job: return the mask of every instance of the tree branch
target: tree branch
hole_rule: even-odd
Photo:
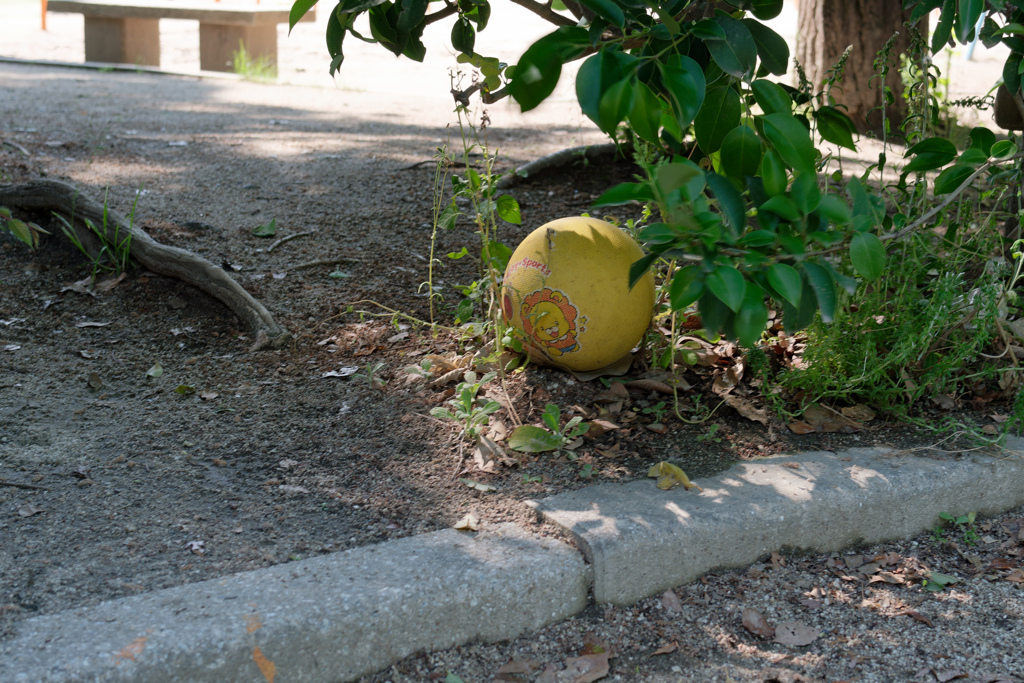
[[[427,16],[424,21],[424,25],[429,25],[457,13],[458,9],[457,5],[447,5],[445,8]]]
[[[531,0],[512,0],[510,1],[530,11],[553,24],[557,26],[575,26],[577,22],[569,18],[559,14],[552,9],[550,4],[545,5]]]

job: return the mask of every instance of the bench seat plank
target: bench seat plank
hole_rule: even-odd
[[[48,0],[47,11],[82,14],[88,16],[117,19],[125,18],[176,19],[199,20],[200,22],[225,25],[254,25],[287,23],[289,10],[279,5],[275,7],[252,4],[236,5],[202,2],[155,0],[104,0],[97,2],[82,0]]]

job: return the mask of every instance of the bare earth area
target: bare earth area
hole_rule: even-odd
[[[481,471],[455,428],[428,415],[451,396],[453,385],[412,381],[406,369],[430,354],[472,354],[476,343],[381,314],[391,309],[422,320],[430,317],[420,286],[427,278],[434,165],[428,162],[440,144],[460,145],[447,92],[410,95],[380,79],[372,92],[306,84],[282,85],[0,63],[0,184],[60,178],[122,213],[160,242],[193,251],[229,271],[295,338],[284,350],[251,352],[252,336],[226,307],[197,289],[140,268],[91,294],[76,284],[93,273],[47,213],[19,214],[53,232],[36,254],[6,235],[0,239],[0,636],[9,636],[20,619],[443,528],[472,513],[485,525],[510,521],[547,535],[524,501],[591,484],[644,477],[652,464],[671,459],[696,480],[757,456],[878,444],[904,448],[926,445],[920,433],[878,417],[859,433],[795,435],[775,421],[753,422],[724,406],[704,425],[685,424],[658,407],[667,397],[650,388],[613,399],[600,383],[533,366],[492,390],[505,426],[537,421],[547,401],[592,420],[613,405],[618,428],[585,441],[574,459],[527,455]],[[608,681],[1019,681],[1024,675],[1024,509],[977,525],[977,540],[957,532],[823,557],[773,556],[748,569],[720,573],[629,607],[594,606],[576,618],[510,643],[469,646],[411,657],[370,681],[442,681],[450,672],[467,681],[597,681],[566,662],[583,655],[609,665]],[[488,139],[503,170],[573,145],[603,142],[601,134],[584,122],[563,83],[561,94],[535,115],[523,116],[504,104],[492,108]],[[502,224],[500,238],[511,247],[547,220],[583,213],[598,193],[633,174],[627,161],[578,166],[528,179],[511,190],[522,208],[523,226]],[[456,286],[476,278],[473,260],[442,257],[477,242],[467,220],[439,238],[442,321],[450,324]],[[302,34],[309,69],[325,69],[319,23]],[[687,399],[708,401],[720,369],[693,373]],[[70,62],[78,26],[67,16],[62,39],[44,36]],[[922,584],[928,570],[957,578],[942,591],[931,592]],[[259,239],[251,230],[274,219],[278,235]],[[464,479],[493,486],[486,492],[466,485]],[[271,248],[277,239],[307,233]],[[629,377],[645,375],[640,361]]]

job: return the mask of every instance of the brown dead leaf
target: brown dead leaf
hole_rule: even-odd
[[[464,531],[478,531],[480,526],[480,520],[474,514],[469,513],[453,525],[453,529]]]
[[[565,680],[569,680],[573,683],[591,683],[605,677],[609,672],[609,652],[585,655],[567,660],[565,669],[558,678]]]
[[[598,636],[592,630],[584,634],[583,646],[578,654],[583,655],[599,654],[607,652],[611,653],[612,649],[606,641]]]
[[[776,628],[771,626],[758,611],[751,608],[745,608],[742,614],[742,622],[744,627],[749,631],[754,634],[764,638],[770,638],[774,636]]]
[[[670,611],[679,612],[683,612],[683,606],[677,594],[673,590],[669,590],[661,595],[661,603],[664,608]]]
[[[874,419],[876,415],[875,411],[863,404],[858,404],[853,406],[849,406],[841,408],[841,413],[846,417],[852,420],[864,423],[869,422]]]
[[[925,624],[930,627],[934,627],[933,622],[927,617],[913,610],[906,610],[898,614],[901,616],[909,616],[916,620],[921,622]]]
[[[534,683],[559,683],[558,669],[553,664],[549,664],[538,677]]]
[[[665,434],[669,432],[669,428],[665,425],[661,423],[652,423],[645,426],[648,430],[657,434]]]
[[[823,605],[822,601],[811,598],[804,598],[799,601],[799,604],[804,607],[811,610],[815,610],[820,609]]]
[[[93,290],[100,293],[107,293],[127,278],[127,273],[122,271],[119,275],[109,277],[95,284]]]
[[[209,391],[200,391],[199,396],[202,400],[206,401],[213,400],[219,397],[219,395],[217,392]]]
[[[605,450],[599,449],[595,449],[598,454],[602,457],[612,459],[620,457],[621,454],[620,445],[621,444],[617,443],[610,448]]]
[[[901,585],[905,583],[904,578],[891,572],[882,571],[875,574],[870,578],[869,583],[885,582],[890,584]]]
[[[18,508],[17,512],[20,517],[29,517],[46,511],[45,510],[36,506],[31,503],[27,503]]]
[[[957,407],[957,402],[955,398],[948,394],[941,394],[934,396],[930,399],[932,403],[942,410],[951,410]]]
[[[589,425],[587,430],[584,434],[584,438],[589,439],[597,438],[603,434],[620,428],[618,425],[608,420],[602,419],[595,419],[585,423]]]
[[[997,423],[1001,423],[1005,422],[1010,419],[1008,415],[995,414],[991,414],[993,415],[989,415],[990,419],[991,419]]]
[[[509,460],[503,448],[494,441],[485,436],[480,435],[477,439],[476,444],[473,454],[473,458],[476,469],[490,473],[494,473],[499,469],[502,462]]]
[[[791,621],[778,624],[775,629],[774,642],[791,647],[801,647],[809,645],[817,639],[820,634],[819,630],[808,626],[798,621]]]
[[[786,425],[793,433],[803,435],[815,432],[815,428],[806,422],[801,420],[796,420]]]
[[[1005,574],[1004,579],[1011,582],[1020,583],[1024,583],[1024,571],[1019,568],[1015,568],[1006,575]]]
[[[506,664],[499,668],[496,673],[495,680],[511,683],[527,680],[526,676],[540,668],[540,662],[537,660],[524,658],[518,655],[514,655]]]
[[[816,432],[831,433],[852,433],[863,429],[863,425],[831,409],[815,404],[811,404],[806,409],[803,415],[803,420],[812,426]]]
[[[674,652],[678,649],[678,644],[676,641],[672,641],[661,646],[649,656],[655,656],[667,654]]]
[[[674,394],[672,387],[662,381],[651,379],[641,379],[632,381],[625,385],[627,390],[641,392],[654,392],[664,394]]]
[[[786,559],[776,552],[772,552],[770,560],[773,568],[777,570],[786,566]]]
[[[749,400],[730,394],[723,396],[726,403],[743,417],[749,420],[757,422],[767,426],[769,420],[767,412],[764,408],[757,408]]]
[[[932,669],[932,673],[938,683],[947,683],[950,681],[963,678],[967,678],[969,676],[965,672],[956,670],[949,670],[943,671]]]

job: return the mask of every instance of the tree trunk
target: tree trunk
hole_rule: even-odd
[[[910,38],[903,25],[910,13],[902,11],[899,0],[800,0],[796,58],[803,66],[816,91],[821,88],[827,72],[840,58],[848,46],[852,48],[842,81],[830,91],[836,103],[847,107],[847,113],[861,132],[883,133],[882,111],[876,108],[882,103],[882,90],[879,78],[871,80],[876,74],[874,63],[878,53],[887,41],[898,32],[891,55],[886,83],[892,91],[895,100],[885,109],[885,116],[890,122],[890,130],[896,130],[907,114],[899,70],[899,55],[908,51]]]

